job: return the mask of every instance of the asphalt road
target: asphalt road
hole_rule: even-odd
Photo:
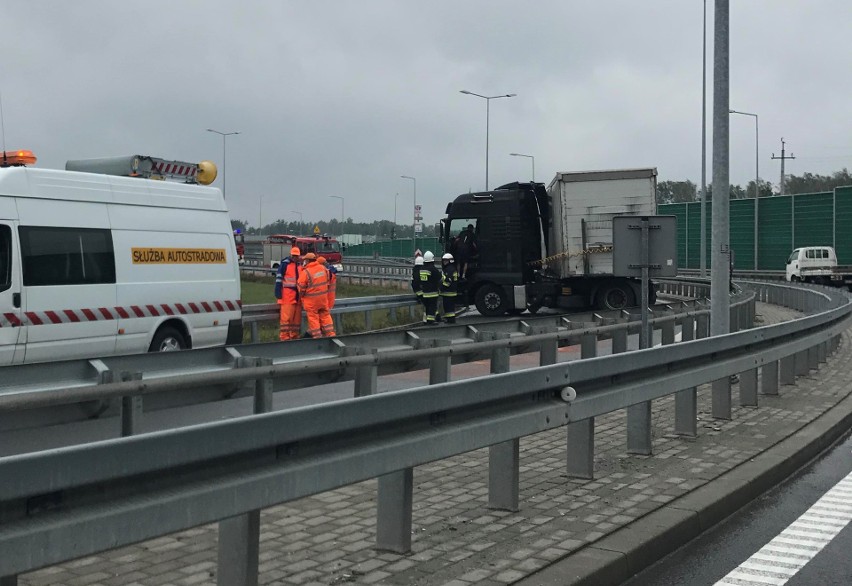
[[[791,479],[735,514],[731,518],[627,582],[622,586],[698,586],[715,584],[740,567],[736,576],[730,576],[724,584],[792,586],[849,586],[852,582],[852,524],[847,523],[852,514],[852,492],[843,488],[841,496],[832,500],[837,503],[834,507],[847,522],[845,526],[830,514],[807,514],[816,522],[809,522],[815,533],[831,539],[821,550],[819,540],[807,537],[806,556],[789,545],[778,545],[785,541],[790,545],[794,540],[783,537],[773,540],[813,506],[828,491],[852,472],[852,437],[847,434],[845,440]],[[805,565],[790,577],[795,565]],[[742,581],[746,571],[750,573],[748,581]],[[756,559],[751,557],[766,546]],[[820,518],[829,525],[817,525]],[[740,566],[751,558],[751,563]]]

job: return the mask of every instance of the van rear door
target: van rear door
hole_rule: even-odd
[[[16,239],[15,222],[0,219],[0,366],[22,362],[24,354],[25,330],[23,326],[21,302],[22,292],[20,270],[20,256]]]

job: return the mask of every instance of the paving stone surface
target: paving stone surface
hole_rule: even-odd
[[[759,407],[738,407],[738,385],[732,388],[733,418],[729,422],[711,418],[709,384],[699,388],[698,438],[685,438],[673,434],[674,396],[653,402],[653,456],[628,455],[625,432],[626,413],[621,411],[596,419],[595,480],[570,479],[565,473],[566,435],[564,428],[524,438],[520,441],[520,512],[488,509],[488,450],[480,450],[418,467],[414,470],[414,495],[411,554],[402,555],[374,550],[376,514],[376,481],[368,481],[264,510],[261,519],[260,584],[279,585],[402,584],[459,586],[511,584],[560,558],[691,491],[777,443],[828,410],[850,393],[852,346],[847,332],[838,351],[818,370],[797,379],[796,386],[781,386],[779,396],[759,396]],[[182,586],[216,584],[217,525],[209,525],[19,576],[21,586],[78,585]],[[758,303],[758,323],[775,323],[796,317],[796,311]]]

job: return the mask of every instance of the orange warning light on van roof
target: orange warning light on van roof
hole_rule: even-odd
[[[15,151],[3,151],[0,155],[0,167],[25,166],[33,165],[36,163],[37,159],[31,150],[17,150]]]

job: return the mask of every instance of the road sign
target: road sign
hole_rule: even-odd
[[[319,235],[320,233],[320,227],[319,229],[318,225],[315,225],[313,232],[315,235]]]
[[[423,229],[422,223],[418,222],[416,223],[415,224],[415,233],[422,233]]]
[[[422,209],[422,207],[420,204],[416,204],[415,206],[414,204],[414,210],[416,213],[420,213]]]
[[[641,220],[648,220],[648,268],[650,277],[677,277],[677,243],[676,238],[677,222],[675,216],[614,216],[613,221],[613,274],[617,276],[641,277],[642,269]]]

